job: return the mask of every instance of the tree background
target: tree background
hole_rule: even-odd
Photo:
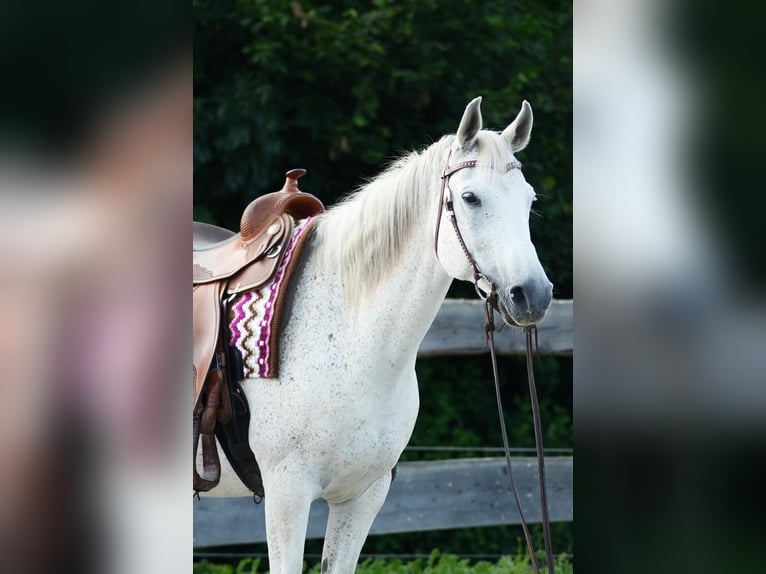
[[[532,104],[535,120],[531,145],[520,154],[526,177],[540,197],[531,224],[532,236],[557,298],[572,298],[572,0],[501,0],[478,2],[467,0],[330,0],[194,0],[194,218],[236,229],[243,207],[255,197],[281,188],[285,171],[296,166],[308,169],[300,188],[319,197],[328,206],[382,170],[393,158],[455,132],[466,103],[479,94],[483,97],[482,110],[485,128],[501,130],[514,118],[524,98]],[[493,446],[501,445],[487,357],[429,359],[418,361],[422,408],[410,445]],[[422,535],[370,536],[363,552],[430,552],[432,548],[463,554],[516,552],[521,531],[513,526],[432,532]],[[543,357],[537,371],[546,447],[572,447],[572,360],[565,357]],[[534,446],[524,367],[519,357],[502,357],[500,365],[507,419],[512,446]],[[572,552],[571,524],[555,525],[554,550]],[[449,295],[471,297],[473,289],[456,282]],[[424,459],[424,453],[406,451],[402,460]],[[321,543],[308,542],[307,551],[321,552]],[[445,459],[443,452],[429,455]]]

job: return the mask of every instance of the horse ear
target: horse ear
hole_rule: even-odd
[[[482,98],[479,96],[471,101],[466,107],[457,132],[457,143],[463,149],[467,149],[471,147],[475,141],[476,137],[482,126],[482,120],[480,106]]]
[[[502,132],[502,136],[510,146],[513,153],[523,150],[529,142],[533,123],[533,116],[531,107],[528,102],[524,100],[520,111],[517,116],[509,126]]]

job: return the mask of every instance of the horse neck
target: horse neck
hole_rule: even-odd
[[[354,285],[354,289],[346,289],[345,302],[351,309],[350,313],[357,328],[359,337],[364,337],[372,324],[375,330],[383,330],[387,337],[387,352],[402,352],[414,360],[415,353],[438,311],[452,280],[443,270],[433,247],[439,184],[439,167],[431,167],[434,158],[425,154],[410,160],[416,162],[397,172],[385,174],[377,184],[377,189],[364,190],[359,193],[377,193],[381,196],[398,198],[386,208],[410,213],[405,229],[397,229],[393,223],[378,237],[395,238],[399,243],[392,255],[378,257],[385,261],[385,272],[365,274],[365,278],[357,285],[350,274],[343,279],[348,284]],[[330,213],[321,223],[332,229],[334,216],[359,223],[355,229],[358,236],[348,238],[348,243],[368,241],[369,235],[364,227],[365,213],[371,206],[360,198],[357,202],[342,206],[337,214]],[[422,198],[417,208],[403,206],[413,197]],[[366,259],[355,263],[362,266],[368,258],[377,258],[373,249]],[[341,260],[340,275],[351,263]],[[394,217],[387,217],[386,221],[393,221]]]
[[[377,311],[379,320],[387,322],[391,325],[392,335],[400,341],[404,351],[413,353],[413,357],[431,325],[446,295],[452,280],[443,269],[437,258],[433,245],[432,225],[430,221],[413,235],[413,239],[404,251],[396,269],[382,288],[377,291],[376,298],[380,299],[382,304],[374,307]]]

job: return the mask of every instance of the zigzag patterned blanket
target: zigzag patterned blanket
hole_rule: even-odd
[[[310,232],[316,222],[313,216],[297,222],[283,259],[272,281],[258,290],[244,293],[234,299],[230,308],[229,324],[231,332],[230,344],[239,350],[243,358],[245,378],[274,378],[278,376],[279,337],[283,320],[284,292],[289,288],[290,280],[297,265],[290,264],[299,260],[301,251]]]

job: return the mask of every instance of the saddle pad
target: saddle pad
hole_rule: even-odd
[[[244,367],[244,378],[274,378],[278,376],[279,338],[281,331],[284,302],[295,267],[292,263],[298,261],[305,242],[316,222],[314,217],[307,217],[296,225],[282,261],[272,281],[257,290],[245,292],[235,297],[230,306],[229,323],[231,334],[230,344],[238,349],[242,355]]]

